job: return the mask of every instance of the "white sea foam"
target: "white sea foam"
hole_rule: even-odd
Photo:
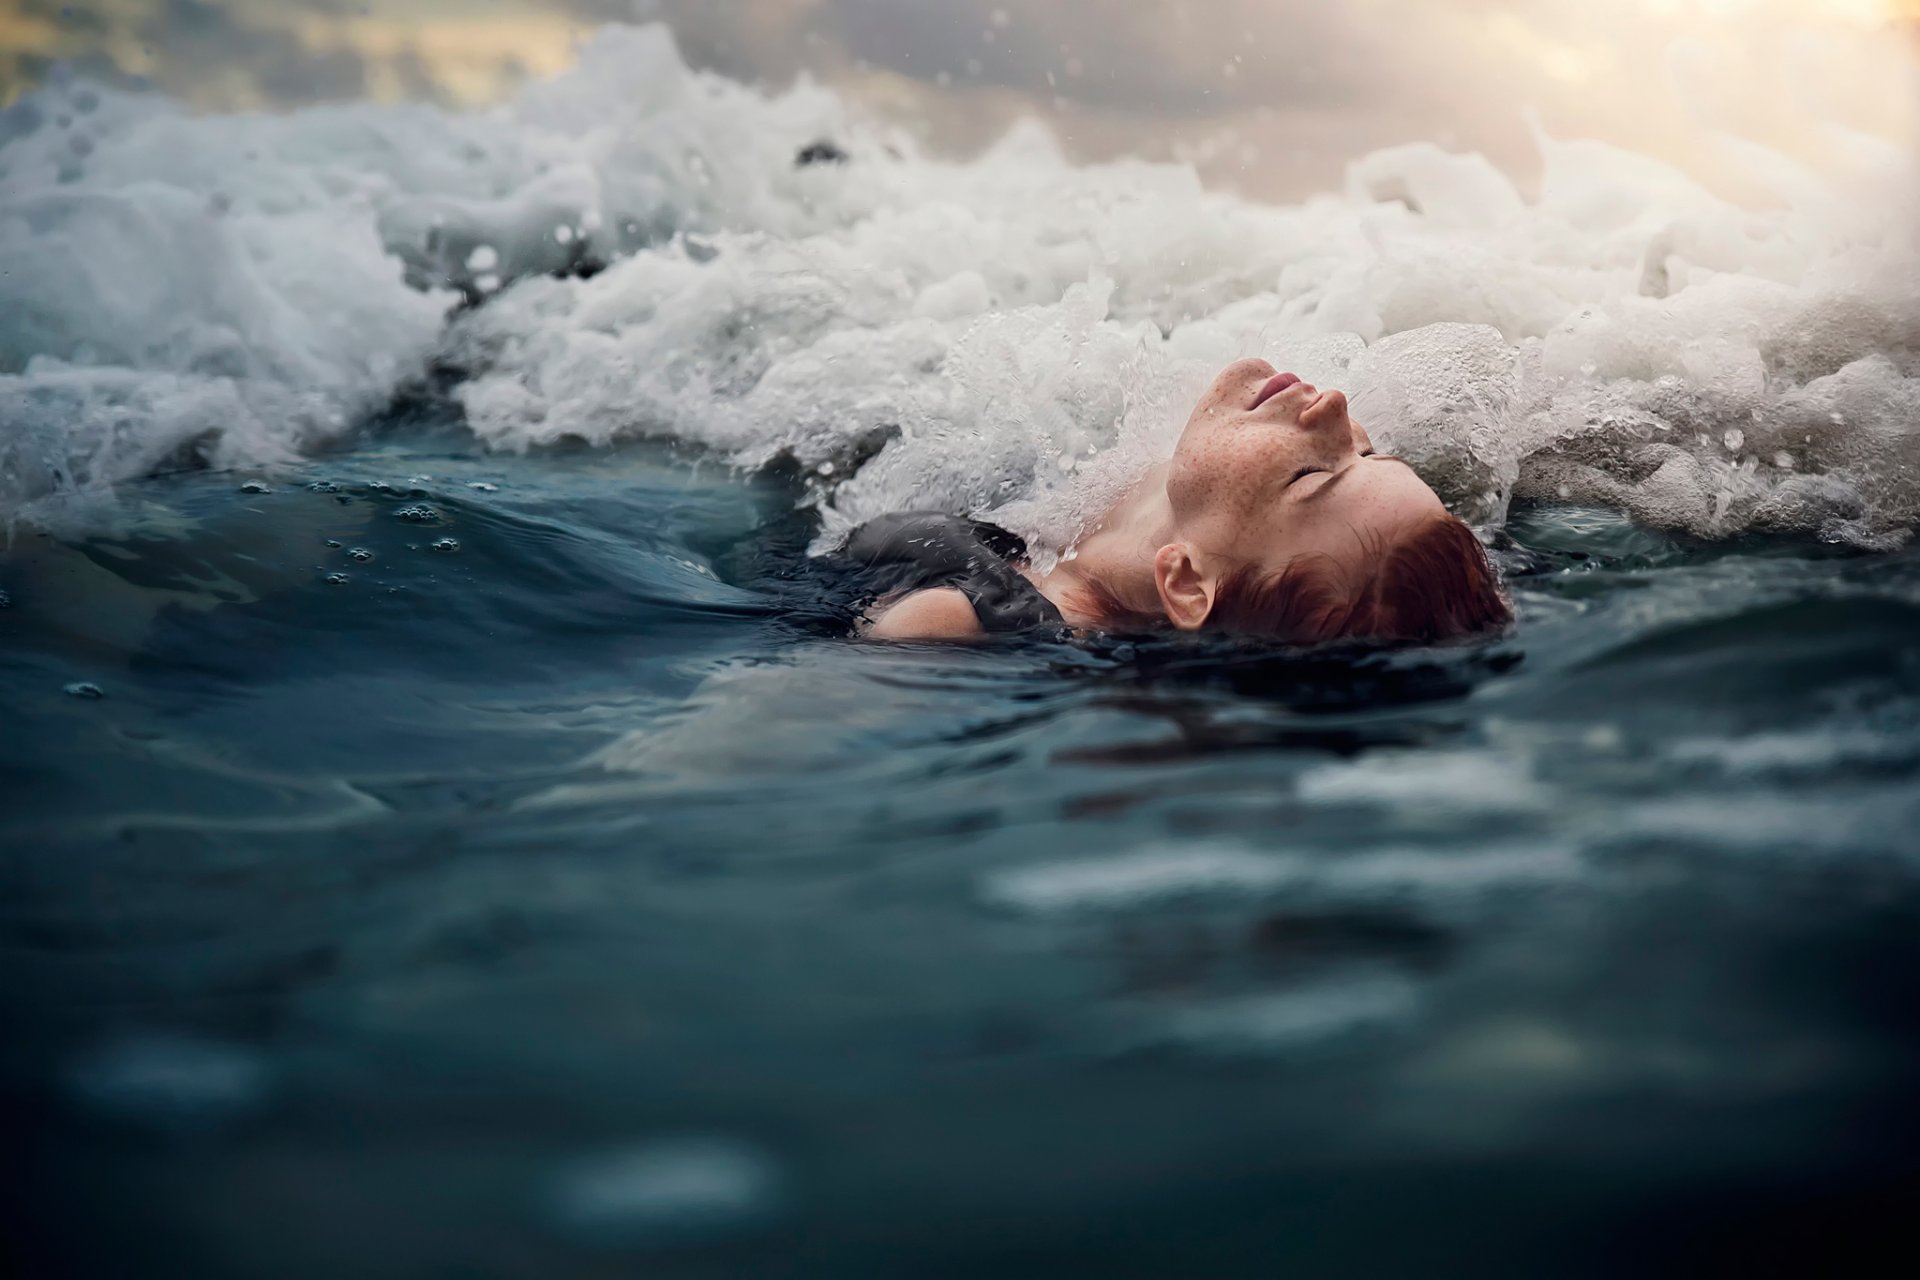
[[[1235,845],[1163,845],[1113,855],[1037,863],[994,871],[983,879],[980,896],[992,905],[1038,916],[1093,914],[1152,906],[1178,900],[1257,897],[1277,892],[1303,892],[1355,899],[1474,897],[1573,881],[1583,873],[1583,860],[1572,849],[1550,844],[1508,843],[1462,852],[1388,846],[1332,857],[1258,853]]]
[[[1230,847],[1193,846],[1149,849],[1116,856],[1030,865],[996,872],[986,879],[983,894],[987,901],[1025,911],[1039,913],[1097,910],[1136,906],[1181,898],[1266,891],[1307,876],[1308,866],[1296,859],[1257,854]]]
[[[1424,814],[1499,814],[1544,812],[1552,808],[1553,792],[1534,777],[1531,763],[1523,757],[1487,753],[1431,752],[1401,756],[1382,754],[1364,763],[1343,762],[1319,766],[1304,773],[1296,783],[1299,796],[1310,803],[1408,809]]]
[[[642,1142],[585,1157],[556,1172],[547,1194],[550,1219],[567,1235],[594,1245],[642,1245],[729,1236],[762,1224],[775,1210],[781,1197],[781,1170],[760,1148],[725,1136],[698,1136]]]
[[[1156,1020],[1141,1038],[1147,1044],[1163,1041],[1207,1052],[1232,1054],[1272,1052],[1322,1044],[1359,1031],[1374,1030],[1406,1021],[1419,1011],[1418,990],[1410,980],[1388,972],[1344,976],[1304,987],[1225,998],[1177,1009]]]
[[[1419,143],[1357,159],[1343,192],[1284,207],[1207,192],[1183,165],[1069,164],[1043,129],[1027,126],[966,163],[930,159],[814,86],[772,96],[686,69],[662,28],[610,28],[586,46],[577,67],[485,112],[363,105],[270,116],[192,118],[160,101],[65,83],[32,95],[0,127],[0,266],[12,304],[0,324],[0,508],[145,473],[185,450],[220,463],[272,461],[349,429],[435,360],[469,375],[456,392],[478,436],[502,450],[669,433],[753,465],[785,453],[817,472],[828,535],[883,509],[932,505],[990,511],[1052,553],[1171,443],[1193,393],[1224,360],[1251,352],[1351,392],[1360,417],[1474,520],[1498,522],[1514,492],[1620,506],[1649,523],[1715,537],[1758,526],[1880,546],[1920,518],[1920,269],[1907,149],[1855,136],[1819,178],[1756,146],[1740,151],[1770,206],[1731,205],[1663,164],[1596,144],[1540,139],[1546,177],[1530,198],[1484,161]],[[850,163],[795,167],[795,150],[824,135],[847,150]],[[460,293],[488,301],[446,326],[445,312]],[[591,280],[549,276],[606,262]]]

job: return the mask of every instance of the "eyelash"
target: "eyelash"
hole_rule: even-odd
[[[1323,472],[1327,469],[1310,467],[1300,469],[1289,479],[1288,488],[1308,475]],[[1370,450],[1358,456],[1363,457],[1375,457],[1375,451]]]

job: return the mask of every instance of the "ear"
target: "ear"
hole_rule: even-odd
[[[1213,608],[1215,583],[1199,567],[1189,546],[1183,543],[1170,543],[1157,550],[1154,561],[1155,584],[1162,605],[1170,622],[1179,630],[1196,631],[1205,623]]]

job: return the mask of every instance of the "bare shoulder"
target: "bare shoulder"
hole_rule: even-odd
[[[978,638],[985,634],[971,600],[959,589],[944,587],[915,591],[878,610],[861,633],[865,638],[879,640],[960,640]]]

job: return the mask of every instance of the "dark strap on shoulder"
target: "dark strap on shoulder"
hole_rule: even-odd
[[[946,586],[957,588],[969,598],[985,632],[1006,633],[1065,625],[1057,608],[1012,567],[1026,556],[1026,546],[1018,536],[991,524],[939,513],[898,513],[874,518],[853,531],[842,554],[873,571],[876,595]]]

